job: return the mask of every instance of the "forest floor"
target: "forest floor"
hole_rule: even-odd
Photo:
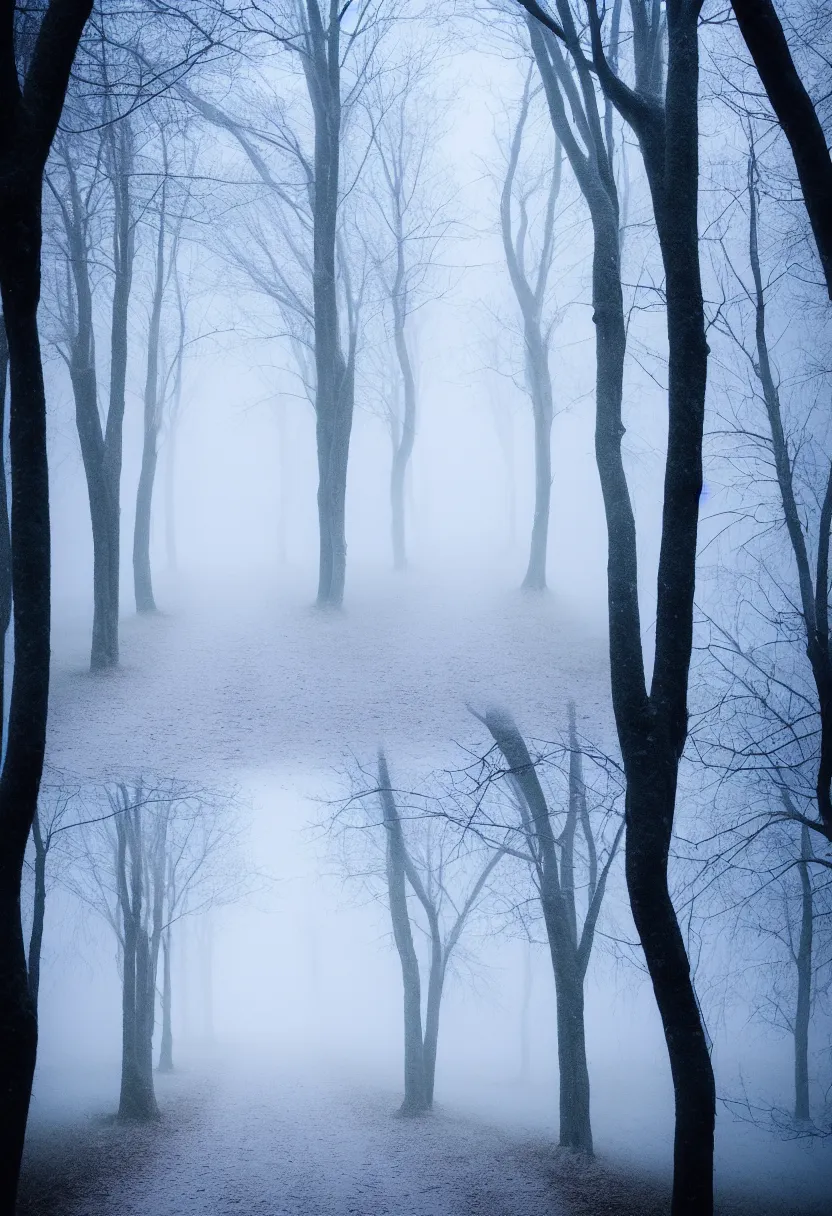
[[[640,1177],[603,1161],[588,1162],[554,1147],[548,1138],[482,1121],[441,1105],[426,1119],[397,1118],[394,1094],[382,1089],[360,1088],[321,1078],[299,1080],[266,1066],[255,1071],[250,1065],[234,1069],[216,1068],[208,1079],[201,1071],[159,1078],[160,1122],[147,1126],[123,1124],[99,1113],[57,1122],[34,1122],[28,1139],[18,1216],[280,1216],[666,1216],[667,1193],[648,1176]],[[771,1204],[752,1197],[724,1196],[716,1207],[719,1216],[813,1216],[824,1208]]]
[[[408,572],[398,578],[356,584],[342,612],[320,611],[310,605],[308,586],[293,579],[234,587],[205,583],[164,593],[161,613],[123,618],[120,668],[112,674],[89,675],[89,622],[69,605],[56,612],[48,758],[55,767],[100,780],[102,772],[153,767],[158,775],[197,775],[273,767],[329,768],[348,749],[373,751],[382,739],[422,760],[477,730],[466,704],[480,708],[501,700],[533,735],[549,739],[565,725],[567,698],[576,698],[580,726],[593,738],[610,724],[606,645],[602,635],[551,594],[530,594],[462,580],[434,584]]]

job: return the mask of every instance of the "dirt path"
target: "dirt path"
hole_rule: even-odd
[[[86,1149],[77,1138],[72,1152],[53,1158],[51,1191],[48,1141],[35,1131],[25,1178],[23,1214],[72,1216],[396,1216],[566,1216],[541,1165],[524,1148],[522,1140],[440,1109],[428,1119],[397,1119],[393,1094],[354,1090],[337,1081],[301,1081],[272,1073],[247,1069],[237,1074],[225,1073],[209,1081],[177,1078],[162,1087],[163,1124],[151,1129],[99,1124],[87,1127]],[[74,1142],[64,1135],[64,1150]]]

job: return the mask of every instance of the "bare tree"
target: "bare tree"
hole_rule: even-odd
[[[631,5],[634,87],[625,83],[617,70],[621,9],[617,4],[609,15],[607,46],[604,21],[593,0],[586,6],[591,58],[587,57],[570,0],[556,0],[556,19],[533,0],[519,0],[527,13],[530,36],[554,124],[590,210],[594,229],[593,302],[597,349],[596,404],[596,454],[608,528],[608,587],[612,699],[628,786],[626,872],[630,902],[665,1033],[676,1095],[672,1216],[707,1215],[713,1210],[713,1153],[715,1090],[709,1048],[668,883],[668,859],[674,819],[679,764],[686,742],[688,677],[692,647],[698,513],[702,482],[702,443],[708,353],[698,245],[698,0],[682,0],[665,8],[636,0]],[[611,121],[603,122],[597,105],[596,80],[607,104],[616,109],[638,138],[650,192],[664,272],[668,344],[668,436],[657,591],[654,664],[648,691],[641,634],[635,521],[622,456],[622,380],[625,344],[619,245],[619,207],[611,157]],[[575,72],[569,70],[562,47],[566,48]]]
[[[402,77],[386,81],[385,88],[393,97],[374,97],[368,115],[378,167],[379,189],[370,193],[380,239],[373,256],[387,306],[399,378],[399,388],[391,393],[387,406],[393,453],[390,481],[391,529],[394,569],[401,570],[407,567],[405,485],[417,428],[417,382],[413,364],[412,320],[416,311],[425,304],[434,290],[436,254],[450,227],[444,195],[446,190],[436,170],[438,128],[435,101],[424,86],[425,64],[414,50],[410,55]]]
[[[381,17],[376,0],[366,0],[357,7],[310,0],[305,5],[281,4],[268,11],[242,6],[237,14],[238,26],[255,45],[282,56],[290,54],[302,72],[312,124],[312,148],[306,148],[299,129],[287,122],[280,106],[272,122],[268,122],[270,106],[249,121],[231,115],[187,89],[185,97],[206,120],[229,132],[237,141],[261,181],[300,227],[300,244],[289,244],[289,253],[308,269],[307,284],[312,301],[303,306],[311,321],[318,462],[319,571],[317,600],[319,607],[339,607],[343,599],[346,570],[345,516],[347,469],[355,396],[355,317],[353,305],[359,293],[349,287],[350,264],[339,253],[341,203],[355,183],[343,178],[343,135],[375,70],[375,50],[389,23]],[[268,151],[275,151],[300,170],[300,201],[296,190],[287,190],[268,162]],[[272,259],[278,284],[283,280],[283,269]],[[353,173],[359,174],[366,157],[359,154]]]
[[[57,267],[55,288],[59,327],[58,348],[68,367],[73,390],[77,426],[88,491],[93,542],[93,621],[90,668],[99,671],[117,666],[119,651],[120,490],[128,342],[128,312],[134,262],[136,218],[131,184],[134,170],[134,137],[130,118],[111,120],[108,86],[105,78],[97,112],[83,113],[79,104],[76,119],[91,125],[102,121],[106,124],[91,135],[59,135],[47,181],[63,231],[62,250],[66,276]],[[99,251],[107,225],[112,229],[112,262],[106,277],[112,281],[109,405],[102,412],[96,362],[94,267],[100,265]]]
[[[552,477],[551,434],[554,414],[552,384],[549,362],[551,333],[557,315],[544,318],[555,245],[555,218],[562,177],[562,145],[556,137],[553,165],[550,171],[523,181],[519,174],[524,133],[527,127],[532,99],[532,71],[530,67],[509,146],[506,171],[500,201],[501,235],[511,282],[522,317],[525,373],[534,418],[535,502],[529,561],[523,584],[524,589],[545,591]],[[545,198],[542,216],[532,215],[530,209],[541,186]],[[513,213],[515,206],[519,214],[515,225]]]
[[[459,956],[461,939],[490,890],[490,880],[504,853],[499,847],[484,847],[474,836],[468,844],[450,814],[445,813],[439,778],[432,778],[421,793],[409,793],[407,807],[402,806],[402,793],[393,787],[384,751],[379,751],[375,776],[361,769],[352,777],[353,793],[339,804],[326,828],[345,846],[343,860],[347,877],[361,878],[376,899],[384,892],[402,972],[404,1007],[404,1097],[400,1113],[407,1115],[425,1114],[433,1106],[442,999],[450,967]],[[423,969],[415,939],[427,942],[427,959]],[[354,847],[357,840],[367,845],[367,851],[358,863]],[[381,813],[381,820],[372,812],[377,800]]]
[[[153,1120],[158,1114],[153,1081],[153,1037],[156,1024],[157,978],[161,953],[163,958],[161,1072],[172,1068],[171,990],[170,955],[173,927],[183,916],[200,914],[215,904],[239,897],[252,877],[238,867],[233,846],[238,832],[229,813],[232,799],[220,792],[176,780],[151,781],[143,778],[119,783],[106,791],[107,808],[100,814],[87,816],[89,827],[78,840],[76,860],[64,883],[109,923],[118,942],[122,983],[122,1064],[119,1116],[126,1119]]]
[[[504,843],[505,850],[519,856],[530,867],[543,915],[555,979],[560,1098],[560,1145],[593,1154],[590,1108],[590,1087],[584,1028],[584,984],[609,873],[624,831],[623,819],[618,825],[604,855],[599,860],[599,843],[592,826],[583,769],[583,751],[577,736],[574,705],[569,706],[567,801],[562,829],[555,835],[552,818],[559,813],[546,797],[538,771],[539,761],[533,761],[526,743],[509,713],[491,708],[482,719],[493,738],[503,762],[495,764],[488,754],[474,770],[477,797],[489,784],[506,783],[519,819],[512,832],[517,844]],[[586,904],[581,925],[576,900],[577,837],[583,837],[586,869]],[[495,829],[490,815],[468,816],[471,823],[480,823],[478,830],[491,834]]]

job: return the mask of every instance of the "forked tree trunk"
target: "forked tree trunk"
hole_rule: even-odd
[[[421,1011],[421,988],[418,961],[413,941],[407,904],[404,850],[400,822],[384,753],[379,752],[378,763],[379,790],[387,843],[386,849],[388,897],[394,936],[402,971],[404,1005],[404,1099],[400,1110],[403,1115],[421,1115],[429,1109],[427,1093]]]
[[[594,69],[604,93],[638,135],[648,180],[665,273],[669,354],[668,399],[669,422],[657,595],[656,652],[651,688],[647,691],[641,639],[635,523],[622,461],[622,381],[625,334],[621,296],[619,213],[614,174],[595,100],[595,91],[568,0],[556,0],[560,26],[546,34],[530,15],[529,28],[552,115],[590,209],[594,232],[593,299],[597,346],[596,453],[608,528],[608,584],[612,696],[626,776],[626,873],[629,897],[663,1025],[674,1087],[676,1115],[672,1216],[709,1216],[713,1209],[714,1080],[707,1041],[668,884],[668,861],[675,809],[678,767],[687,733],[687,685],[691,651],[707,359],[698,234],[698,0],[679,0],[662,10],[638,4],[639,26],[634,37],[636,90],[619,81],[607,60],[595,0],[588,3]],[[565,74],[559,37],[572,51],[585,108],[583,134],[593,142],[593,154],[587,159],[568,124],[562,91],[572,88],[571,110],[581,103]],[[665,85],[661,47],[666,31],[668,54]]]
[[[593,1149],[590,1110],[590,1087],[585,1044],[583,987],[586,963],[581,957],[570,904],[575,894],[560,877],[554,836],[546,800],[525,741],[510,716],[502,711],[493,709],[486,714],[484,721],[501,752],[528,808],[540,863],[539,873],[540,897],[555,979],[558,1037],[560,1145],[592,1155]]]

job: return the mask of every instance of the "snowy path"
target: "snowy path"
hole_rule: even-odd
[[[144,1166],[129,1148],[130,1128],[112,1128],[126,1163],[124,1173],[67,1206],[65,1216],[369,1216],[565,1216],[538,1161],[519,1142],[494,1129],[439,1110],[427,1119],[405,1120],[394,1117],[395,1096],[347,1089],[341,1082],[288,1080],[279,1074],[246,1072],[200,1085],[172,1104],[168,1117],[156,1133]]]
[[[610,719],[606,646],[550,596],[525,595],[517,591],[436,586],[401,581],[376,584],[352,595],[343,614],[320,613],[309,606],[307,587],[242,586],[236,603],[221,598],[229,588],[205,587],[177,600],[168,595],[169,611],[150,618],[125,617],[122,627],[122,669],[110,675],[89,675],[87,624],[56,627],[50,712],[49,758],[55,766],[97,778],[108,769],[147,770],[182,775],[266,767],[307,769],[337,763],[346,749],[374,749],[381,738],[420,760],[476,732],[465,702],[482,706],[498,698],[511,707],[530,732],[546,739],[564,723],[566,700],[575,696],[583,729],[597,739]]]

